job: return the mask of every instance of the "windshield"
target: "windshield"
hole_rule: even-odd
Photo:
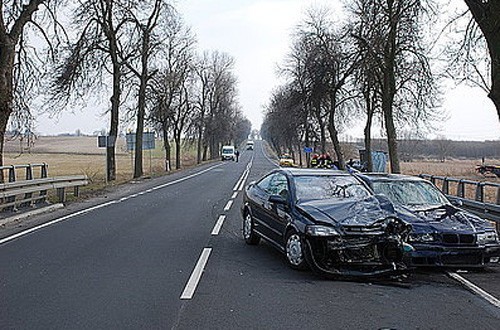
[[[358,199],[370,196],[370,192],[353,177],[345,176],[322,176],[299,176],[295,177],[295,184],[297,199],[300,200],[325,199]]]
[[[420,181],[380,181],[373,183],[373,188],[376,194],[377,193],[386,195],[393,203],[408,207],[415,209],[437,206],[449,203],[440,191],[428,182]]]
[[[227,148],[228,149],[223,149],[222,152],[224,154],[231,154],[233,153],[233,149]]]

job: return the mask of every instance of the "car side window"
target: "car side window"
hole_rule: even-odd
[[[275,174],[273,174],[265,177],[257,183],[257,186],[261,189],[267,192],[269,190],[271,186],[271,182]]]
[[[271,182],[269,193],[275,195],[281,195],[281,196],[286,198],[286,197],[288,193],[288,185],[287,180],[285,175],[277,173],[273,178]]]
[[[287,198],[288,192],[288,185],[287,180],[285,175],[279,173],[275,173],[264,178],[256,184],[258,187],[263,190],[267,193],[271,195],[280,195],[283,197]]]

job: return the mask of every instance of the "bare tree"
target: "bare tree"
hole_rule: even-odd
[[[486,40],[490,57],[491,68],[490,72],[491,76],[491,84],[488,95],[495,105],[499,119],[500,119],[500,25],[498,22],[500,15],[500,0],[464,0],[470,10],[475,21],[478,25],[483,35]]]
[[[161,129],[164,140],[164,145],[166,152],[166,164],[170,164],[170,145],[168,139],[169,133],[172,128],[174,139],[177,145],[176,150],[179,154],[176,158],[176,167],[180,169],[180,140],[181,136],[186,129],[187,122],[191,120],[191,116],[194,111],[194,106],[185,102],[192,102],[192,93],[190,92],[194,84],[193,72],[194,50],[194,46],[196,41],[190,30],[184,24],[181,18],[177,13],[173,12],[169,21],[165,23],[162,30],[163,42],[161,48],[162,60],[164,67],[153,81],[154,99],[155,105],[151,112],[151,116],[154,122],[158,123]]]
[[[102,82],[110,73],[112,81],[112,93],[111,98],[109,139],[106,147],[107,167],[106,176],[108,181],[115,180],[116,176],[115,141],[117,140],[119,123],[119,113],[122,91],[122,78],[125,73],[125,67],[120,57],[121,50],[120,43],[121,30],[128,19],[120,8],[125,6],[127,0],[79,0],[74,11],[73,22],[78,34],[77,41],[69,47],[66,56],[56,70],[57,74],[51,88],[52,98],[51,106],[56,104],[56,108],[63,109],[74,96],[83,101],[89,94],[100,93],[102,89]]]
[[[47,27],[50,23],[54,25],[52,30],[56,38],[60,31],[60,27],[55,19],[55,11],[60,1],[40,0],[21,1],[17,0],[2,0],[0,4],[0,165],[3,165],[4,144],[7,127],[13,113],[18,113],[20,119],[27,119],[29,123],[32,118],[29,114],[29,92],[35,92],[43,72],[39,68],[44,66],[37,60],[46,56],[35,52],[34,47],[29,47],[30,40],[27,36],[28,31],[39,34],[49,45],[49,54],[52,55],[57,44],[52,42],[51,33]]]
[[[236,78],[233,73],[234,61],[228,54],[215,51],[211,53],[209,65],[208,96],[206,103],[207,109],[206,115],[204,120],[205,124],[204,133],[204,152],[203,159],[206,159],[207,151],[210,151],[210,158],[215,160],[219,155],[219,150],[222,144],[231,142],[231,121],[234,117],[234,115],[239,108],[237,100]]]
[[[432,142],[436,145],[440,161],[445,163],[447,156],[448,158],[450,154],[453,150],[453,145],[452,141],[441,135],[436,137],[436,139]]]
[[[314,92],[312,96],[313,108],[318,109],[322,104],[326,105],[327,128],[341,169],[345,169],[345,161],[339,134],[342,125],[348,120],[347,111],[347,102],[354,97],[351,89],[346,88],[347,84],[359,62],[359,56],[357,51],[349,40],[351,36],[340,29],[336,29],[333,23],[328,18],[330,12],[321,10],[319,11],[310,11],[302,29],[301,34],[309,45],[309,55],[311,60],[307,62],[308,74]],[[321,114],[319,111],[316,115],[320,125],[320,129],[325,126],[320,122]]]
[[[208,111],[208,102],[210,86],[211,73],[209,64],[210,62],[210,55],[206,50],[201,57],[196,62],[194,66],[194,70],[198,78],[197,81],[198,88],[197,99],[197,107],[196,105],[197,113],[196,124],[195,126],[197,130],[197,163],[200,164],[203,159],[203,146],[204,138],[206,115]]]
[[[421,24],[424,11],[423,3],[418,0],[405,1],[399,0],[371,0],[365,1],[359,0],[350,5],[355,28],[353,34],[358,41],[358,46],[371,65],[374,75],[375,89],[379,95],[381,102],[381,106],[388,143],[391,171],[395,173],[400,173],[397,132],[397,124],[420,123],[427,123],[432,119],[436,94],[435,83],[427,58],[425,46],[420,37]]]
[[[157,72],[156,61],[162,41],[162,37],[157,34],[162,23],[168,22],[172,8],[165,0],[151,0],[146,2],[138,1],[133,3],[127,7],[123,8],[133,23],[133,27],[130,31],[131,42],[128,48],[138,50],[135,54],[128,50],[125,54],[134,54],[125,58],[127,66],[139,81],[139,86],[137,94],[136,135],[135,157],[133,178],[140,178],[143,174],[143,148],[142,146],[147,103],[147,92],[151,80]]]

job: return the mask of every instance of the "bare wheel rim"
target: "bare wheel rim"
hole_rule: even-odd
[[[287,241],[286,250],[287,257],[290,263],[295,266],[299,266],[302,263],[303,259],[302,245],[300,237],[296,234],[292,234],[288,239]]]
[[[252,231],[252,219],[250,214],[246,214],[248,215],[245,217],[243,229],[243,235],[245,239],[249,239],[251,235]]]

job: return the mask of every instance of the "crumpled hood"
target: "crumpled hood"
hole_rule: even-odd
[[[390,217],[397,217],[395,213],[391,210],[392,206],[387,208],[373,195],[364,199],[359,199],[355,200],[349,199],[331,199],[304,201],[297,204],[298,208],[307,213],[319,222],[329,223],[335,225],[359,226],[360,225],[369,226],[380,220]]]
[[[405,210],[407,209],[398,210],[398,213],[404,213],[409,212],[413,213],[416,217],[410,217],[402,216],[402,218],[414,225],[414,231],[445,232],[472,233],[484,231],[486,229],[491,229],[492,225],[486,221],[470,213],[461,210],[451,205],[444,205],[426,210]]]

